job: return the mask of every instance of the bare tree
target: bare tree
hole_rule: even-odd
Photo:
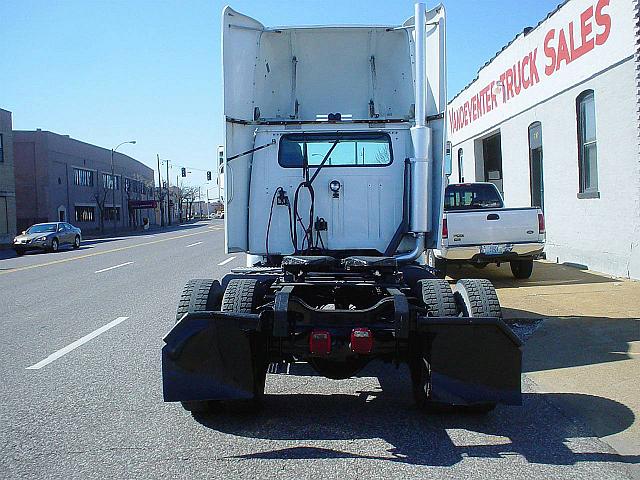
[[[185,186],[181,188],[180,194],[182,203],[186,208],[186,220],[192,219],[193,217],[192,207],[198,193],[198,188],[191,186]]]
[[[110,190],[107,187],[106,189],[104,181],[101,177],[97,179],[98,191],[94,195],[99,212],[99,217],[100,233],[104,233],[105,202]]]

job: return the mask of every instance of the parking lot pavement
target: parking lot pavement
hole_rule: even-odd
[[[544,393],[528,375],[523,379],[524,401],[523,407],[500,407],[486,416],[421,413],[412,404],[408,372],[389,365],[371,365],[354,379],[334,381],[305,374],[268,376],[265,409],[257,415],[241,415],[223,411],[216,415],[192,417],[177,404],[163,404],[160,362],[162,339],[175,320],[175,308],[183,285],[191,278],[219,278],[231,268],[243,264],[244,257],[224,254],[222,222],[204,222],[194,227],[146,238],[123,238],[89,245],[91,250],[0,260],[0,324],[3,334],[0,339],[0,478],[340,478],[440,478],[629,479],[631,474],[625,461],[637,460],[637,454],[622,455],[597,438],[591,425],[573,411],[560,408],[559,396],[606,412],[624,412],[618,401],[591,393]],[[519,302],[508,295],[527,288],[503,288],[499,291],[506,305],[543,315],[536,303]]]
[[[496,285],[506,319],[543,319],[539,329],[529,338],[524,348],[524,372],[536,384],[536,391],[554,399],[563,409],[584,419],[594,433],[624,455],[637,462],[640,455],[640,282],[615,278],[570,266],[538,261],[531,279],[518,281],[511,278],[508,265],[478,270],[472,267],[452,270],[453,279],[468,276],[480,276],[491,279]],[[640,478],[640,469],[636,466],[635,472]]]

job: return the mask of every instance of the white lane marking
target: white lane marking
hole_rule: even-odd
[[[95,274],[100,273],[114,269],[129,265],[135,263],[132,261],[128,262],[126,262],[122,264],[117,265],[103,269],[94,272]]]
[[[119,317],[111,322],[99,328],[61,349],[53,353],[43,360],[33,365],[25,368],[28,369],[39,369],[72,351],[92,339],[114,327],[130,317]]]
[[[218,266],[222,266],[232,261],[237,257],[233,256],[229,258],[219,263],[218,262]]]
[[[190,244],[184,247],[187,248],[192,247],[203,243],[204,242],[200,241],[198,242],[197,242]]]

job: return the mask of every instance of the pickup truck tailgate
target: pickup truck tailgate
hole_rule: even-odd
[[[446,214],[448,231],[448,247],[495,244],[537,242],[542,240],[539,230],[538,216],[539,210],[535,208],[510,208],[508,209],[490,209],[457,211],[450,211]]]

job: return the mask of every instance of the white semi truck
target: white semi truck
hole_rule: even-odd
[[[445,177],[444,152],[446,126],[445,11],[441,5],[427,11],[425,3],[417,2],[414,16],[401,25],[290,27],[270,28],[226,6],[222,14],[225,127],[225,219],[227,252],[248,254],[248,267],[235,269],[220,280],[191,280],[186,286],[179,304],[175,325],[164,339],[163,360],[164,400],[179,401],[190,411],[209,411],[229,402],[258,407],[263,396],[267,372],[287,371],[290,364],[307,363],[319,374],[334,379],[350,378],[371,361],[408,363],[415,401],[425,408],[452,404],[486,410],[498,403],[520,404],[521,349],[519,340],[503,322],[496,292],[487,280],[459,280],[455,291],[420,261],[427,250],[437,248],[441,235]]]

